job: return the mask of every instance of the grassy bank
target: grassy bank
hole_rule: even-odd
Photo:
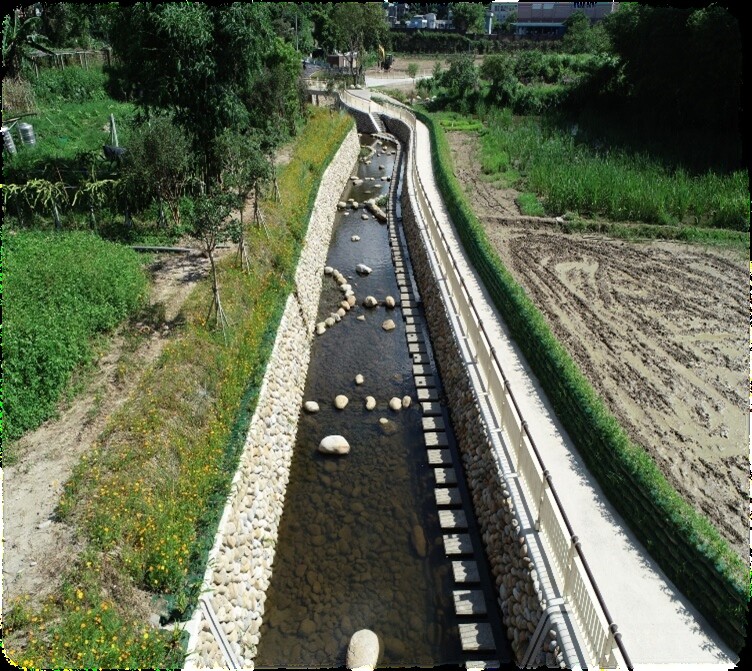
[[[733,649],[738,650],[744,645],[750,583],[748,569],[711,524],[680,497],[646,453],[631,441],[547,325],[546,320],[504,266],[487,238],[485,231],[470,207],[454,174],[449,148],[440,124],[428,115],[418,113],[431,132],[432,152],[439,187],[468,254],[545,391],[561,421],[593,474],[601,484],[608,497],[667,575],[692,602]]]
[[[703,175],[692,175],[680,168],[669,168],[647,155],[604,147],[597,149],[577,141],[576,135],[551,127],[546,127],[536,118],[513,118],[510,114],[502,112],[491,115],[482,136],[483,170],[488,174],[500,174],[512,169],[520,173],[527,188],[541,195],[547,212],[558,215],[570,210],[586,216],[600,215],[616,221],[638,221],[653,224],[720,228],[741,231],[749,231],[749,196],[747,175],[740,171],[727,175],[708,172]]]
[[[92,339],[98,334],[110,330],[141,306],[146,295],[147,279],[137,253],[87,233],[72,232],[58,235],[24,231],[3,235],[3,265],[7,274],[5,286],[4,345],[4,439],[14,439],[37,426],[54,414],[62,393],[76,367],[87,363],[92,353]]]
[[[232,325],[226,345],[221,332],[208,330],[203,322],[212,296],[209,282],[198,286],[184,307],[185,325],[175,341],[167,346],[155,366],[142,378],[132,396],[108,424],[93,451],[80,463],[66,487],[58,513],[77,528],[88,544],[88,558],[94,566],[109,565],[101,578],[96,571],[86,583],[86,566],[74,566],[66,582],[86,600],[116,587],[127,595],[140,590],[162,597],[166,619],[186,617],[195,603],[206,560],[243,443],[292,278],[322,173],[353,124],[349,117],[316,109],[296,144],[295,153],[278,178],[283,201],[263,203],[268,232],[253,227],[248,233],[252,272],[240,273],[231,257],[222,264],[220,279],[223,306]],[[106,660],[123,657],[116,667],[164,668],[181,662],[175,636],[159,630],[144,631],[144,621],[128,620],[129,609],[111,603],[124,621],[114,652],[106,639],[89,656],[93,666],[107,666]],[[34,616],[45,618],[46,635],[13,656],[33,658],[39,666],[78,666],[76,654],[93,646],[85,630],[76,630],[76,602],[59,597],[53,607]],[[143,642],[157,638],[159,645],[142,650]]]

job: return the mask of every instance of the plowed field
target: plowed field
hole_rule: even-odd
[[[481,179],[475,135],[448,133],[456,171],[503,262],[546,317],[550,326],[633,440],[644,447],[680,494],[711,521],[746,562],[749,550],[748,520],[749,496],[749,439],[747,397],[749,354],[747,350],[747,263],[739,251],[670,242],[630,242],[599,235],[565,234],[549,221],[519,216],[512,189],[499,189]]]

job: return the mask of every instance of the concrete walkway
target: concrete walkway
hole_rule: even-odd
[[[608,501],[600,487],[588,471],[565,431],[557,419],[537,379],[529,367],[465,254],[436,185],[431,158],[429,132],[422,123],[418,123],[416,163],[425,189],[494,346],[547,467],[551,471],[555,485],[608,607],[622,635],[624,644],[635,666],[641,669],[667,666],[722,669],[733,668],[738,658],[721,640],[704,618],[676,588],[652,559]],[[368,91],[361,91],[362,97],[368,98]]]

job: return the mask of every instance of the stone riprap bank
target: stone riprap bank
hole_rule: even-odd
[[[508,488],[494,458],[493,445],[487,433],[473,384],[440,292],[436,288],[440,279],[435,274],[429,257],[427,240],[419,227],[421,220],[417,198],[408,178],[402,188],[402,208],[403,224],[414,271],[424,303],[424,308],[433,346],[448,399],[450,413],[473,501],[473,508],[479,523],[487,555],[498,590],[497,598],[517,662],[523,661],[546,605],[537,570],[532,559]],[[546,634],[538,658],[530,661],[530,665],[567,668],[558,640],[558,627],[553,625]],[[408,150],[409,161],[414,161],[411,140],[412,131],[403,121],[384,116],[388,130],[397,137]]]
[[[186,668],[225,668],[232,663],[246,669],[252,666],[258,643],[267,590],[270,582],[279,525],[282,514],[310,354],[310,348],[322,285],[322,272],[330,244],[337,202],[359,157],[360,144],[354,128],[348,135],[323,175],[295,276],[296,290],[288,298],[238,468],[209,559],[200,604],[187,627],[189,638]]]

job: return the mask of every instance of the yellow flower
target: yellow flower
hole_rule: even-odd
[[[81,590],[77,590],[76,595],[79,600],[83,599],[83,593]]]

